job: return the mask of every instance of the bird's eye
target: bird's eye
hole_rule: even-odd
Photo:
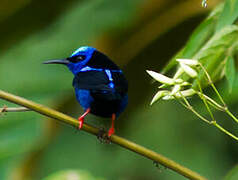
[[[73,56],[67,59],[71,62],[74,63],[80,62],[78,61],[82,61],[86,58],[85,57],[84,55],[79,55],[77,56]]]
[[[80,61],[81,61],[85,59],[85,56],[83,55],[79,55],[78,57],[77,55],[77,59]]]

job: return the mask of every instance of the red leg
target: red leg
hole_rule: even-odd
[[[82,115],[78,118],[79,122],[79,129],[81,129],[83,125],[84,121],[84,117],[90,112],[90,108],[88,108],[84,113],[83,115]]]
[[[108,132],[108,136],[110,137],[111,135],[115,133],[114,122],[116,118],[115,112],[113,115],[112,113],[112,122],[111,127]]]

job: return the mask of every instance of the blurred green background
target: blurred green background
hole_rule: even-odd
[[[218,6],[219,0],[208,1],[208,8],[202,8],[200,0],[123,0],[119,1],[101,0],[71,0],[65,1],[47,0],[0,0],[0,77],[1,89],[51,107],[77,118],[83,111],[75,99],[72,83],[72,75],[64,66],[46,66],[41,63],[46,60],[67,57],[80,46],[85,45],[94,46],[112,58],[115,62],[121,66],[129,82],[129,106],[116,122],[116,133],[121,136],[134,141],[168,157],[210,179],[222,179],[237,163],[238,144],[234,140],[212,127],[202,122],[194,115],[176,102],[172,101],[165,102],[161,101],[152,106],[148,105],[157,89],[158,84],[154,83],[145,71],[147,69],[160,71],[170,59],[186,42],[192,32],[214,7]],[[164,167],[155,167],[151,161],[113,144],[101,144],[95,137],[53,120],[48,119],[34,112],[25,112],[23,113],[9,113],[0,115],[0,179],[7,180],[36,180],[43,179],[49,176],[48,180],[59,179],[60,171],[69,170],[82,175],[82,179],[139,180],[146,179],[181,180],[185,178]],[[225,98],[233,113],[238,111],[238,90]],[[108,126],[107,120],[90,115],[86,118],[87,122],[99,127]],[[232,123],[226,123],[227,116],[221,113],[214,113],[217,119],[234,132],[238,130]],[[222,81],[218,85],[221,92],[228,85]],[[1,100],[0,106],[6,105],[10,107],[16,106]]]

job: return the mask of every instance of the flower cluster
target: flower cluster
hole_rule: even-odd
[[[173,78],[170,78],[162,74],[153,71],[147,70],[147,73],[154,78],[154,79],[163,84],[158,88],[170,87],[170,90],[159,90],[153,98],[151,102],[151,104],[152,104],[161,98],[164,100],[168,100],[176,98],[186,97],[194,95],[197,92],[190,87],[189,86],[192,85],[188,82],[180,78],[183,73],[185,73],[191,77],[192,78],[196,78],[198,74],[195,67],[199,65],[199,63],[197,60],[189,59],[177,59],[178,64],[179,62],[179,67]],[[186,87],[189,87],[189,88],[186,89]]]
[[[175,60],[179,63],[179,67],[172,79],[171,78],[159,73],[152,71],[147,70],[147,73],[154,78],[154,79],[163,84],[158,89],[164,88],[168,88],[165,90],[159,90],[152,99],[151,104],[162,98],[164,100],[177,99],[185,107],[191,111],[202,120],[207,123],[214,126],[220,130],[234,139],[238,141],[238,137],[233,134],[227,130],[217,123],[212,112],[211,107],[224,112],[228,114],[237,124],[238,122],[238,118],[235,117],[230,111],[215,86],[210,76],[205,68],[198,60],[190,59],[179,59]],[[209,84],[212,88],[220,101],[220,104],[213,99],[203,93],[201,85],[199,81],[197,81],[199,88],[198,90],[192,89],[192,84],[183,78],[182,74],[187,74],[191,79],[196,79],[198,75],[198,71],[203,71],[206,78]],[[204,104],[207,111],[210,114],[211,120],[209,120],[196,111],[195,109],[186,98],[186,97],[194,95],[194,94],[198,95]]]

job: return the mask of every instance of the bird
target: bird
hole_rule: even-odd
[[[122,70],[106,55],[95,48],[90,46],[82,46],[75,50],[68,58],[49,60],[42,63],[47,64],[62,64],[67,66],[69,70],[74,74],[73,83],[72,82],[75,92],[76,98],[79,103],[84,109],[84,113],[78,118],[79,124],[78,128],[81,129],[83,126],[85,116],[90,113],[102,117],[107,118],[111,118],[111,126],[108,132],[109,137],[115,133],[115,129],[114,122],[117,117],[124,111],[128,103],[128,82]]]

